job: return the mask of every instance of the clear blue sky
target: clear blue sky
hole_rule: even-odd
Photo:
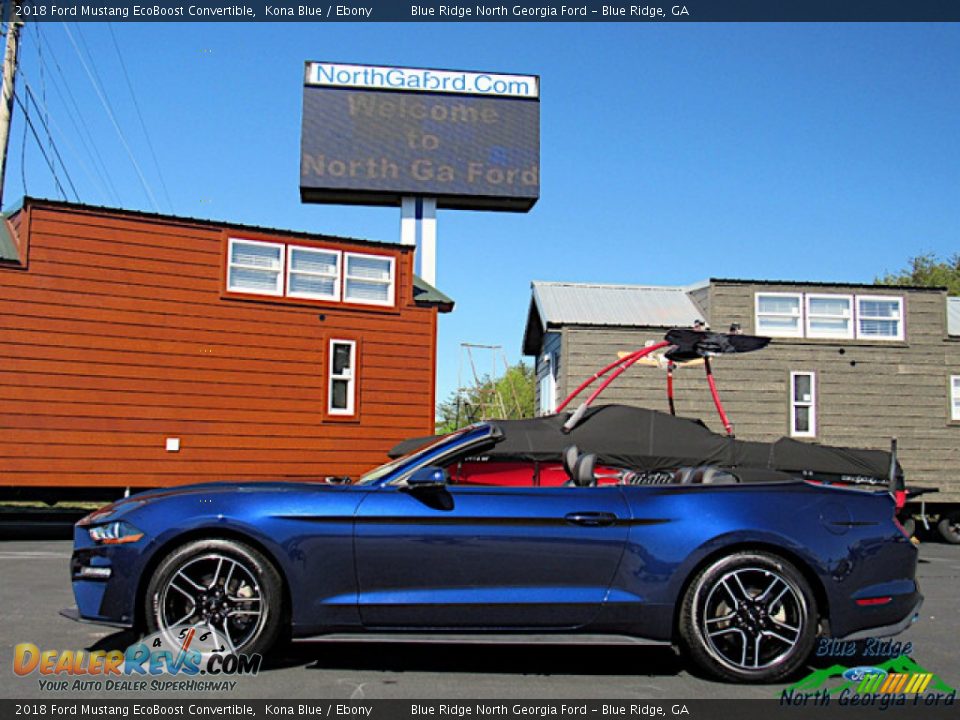
[[[540,201],[529,214],[440,212],[438,286],[458,301],[456,311],[440,319],[439,398],[455,388],[460,342],[502,344],[510,361],[518,360],[531,279],[684,285],[710,276],[867,282],[923,250],[952,255],[960,245],[960,25],[572,24],[114,24],[113,28],[170,195],[168,203],[138,120],[107,25],[83,23],[69,26],[77,45],[86,50],[162,212],[391,241],[398,240],[399,210],[300,205],[298,190],[298,159],[303,62],[318,60],[531,73],[541,75],[542,184]],[[23,71],[39,101],[45,93],[52,134],[83,202],[154,210],[60,22],[26,26],[20,55]],[[21,164],[23,117],[17,109],[4,200],[8,204],[23,193],[22,173],[31,196],[59,197],[54,181],[31,137]],[[105,190],[68,106],[62,83],[67,83],[116,193]]]

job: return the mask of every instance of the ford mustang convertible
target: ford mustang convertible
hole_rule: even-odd
[[[847,639],[898,634],[915,618],[921,599],[915,580],[917,552],[895,520],[895,504],[887,484],[832,482],[831,478],[881,478],[892,463],[889,453],[808,446],[790,441],[751,444],[713,433],[700,423],[649,410],[611,405],[586,409],[572,426],[567,413],[531,420],[484,422],[432,440],[353,481],[216,483],[140,493],[94,512],[77,524],[71,572],[79,619],[163,633],[201,625],[223,652],[262,653],[282,639],[346,633],[478,636],[503,635],[633,637],[676,644],[707,672],[732,681],[767,682],[785,677],[804,665],[818,636]]]

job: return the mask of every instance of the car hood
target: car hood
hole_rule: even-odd
[[[269,481],[265,482],[213,482],[149,490],[132,495],[100,508],[78,521],[79,526],[112,521],[136,509],[152,503],[178,497],[197,495],[211,496],[216,495],[235,495],[239,493],[266,493],[275,494],[289,492],[303,492],[307,487],[312,491],[341,491],[352,486],[348,484],[334,484],[322,481],[312,482]]]

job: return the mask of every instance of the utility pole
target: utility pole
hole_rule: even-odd
[[[14,103],[15,81],[19,44],[19,38],[20,30],[23,24],[16,16],[16,9],[19,3],[14,2],[9,5],[11,16],[7,24],[6,42],[2,78],[2,102],[0,102],[0,210],[2,210],[3,194],[5,180],[10,128]]]

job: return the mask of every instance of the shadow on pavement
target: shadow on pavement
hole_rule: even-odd
[[[690,669],[672,648],[664,646],[620,645],[549,645],[393,642],[308,642],[291,643],[283,653],[267,659],[267,669],[279,669],[297,666],[321,670],[337,669],[367,671],[522,674],[527,675],[677,675]]]

